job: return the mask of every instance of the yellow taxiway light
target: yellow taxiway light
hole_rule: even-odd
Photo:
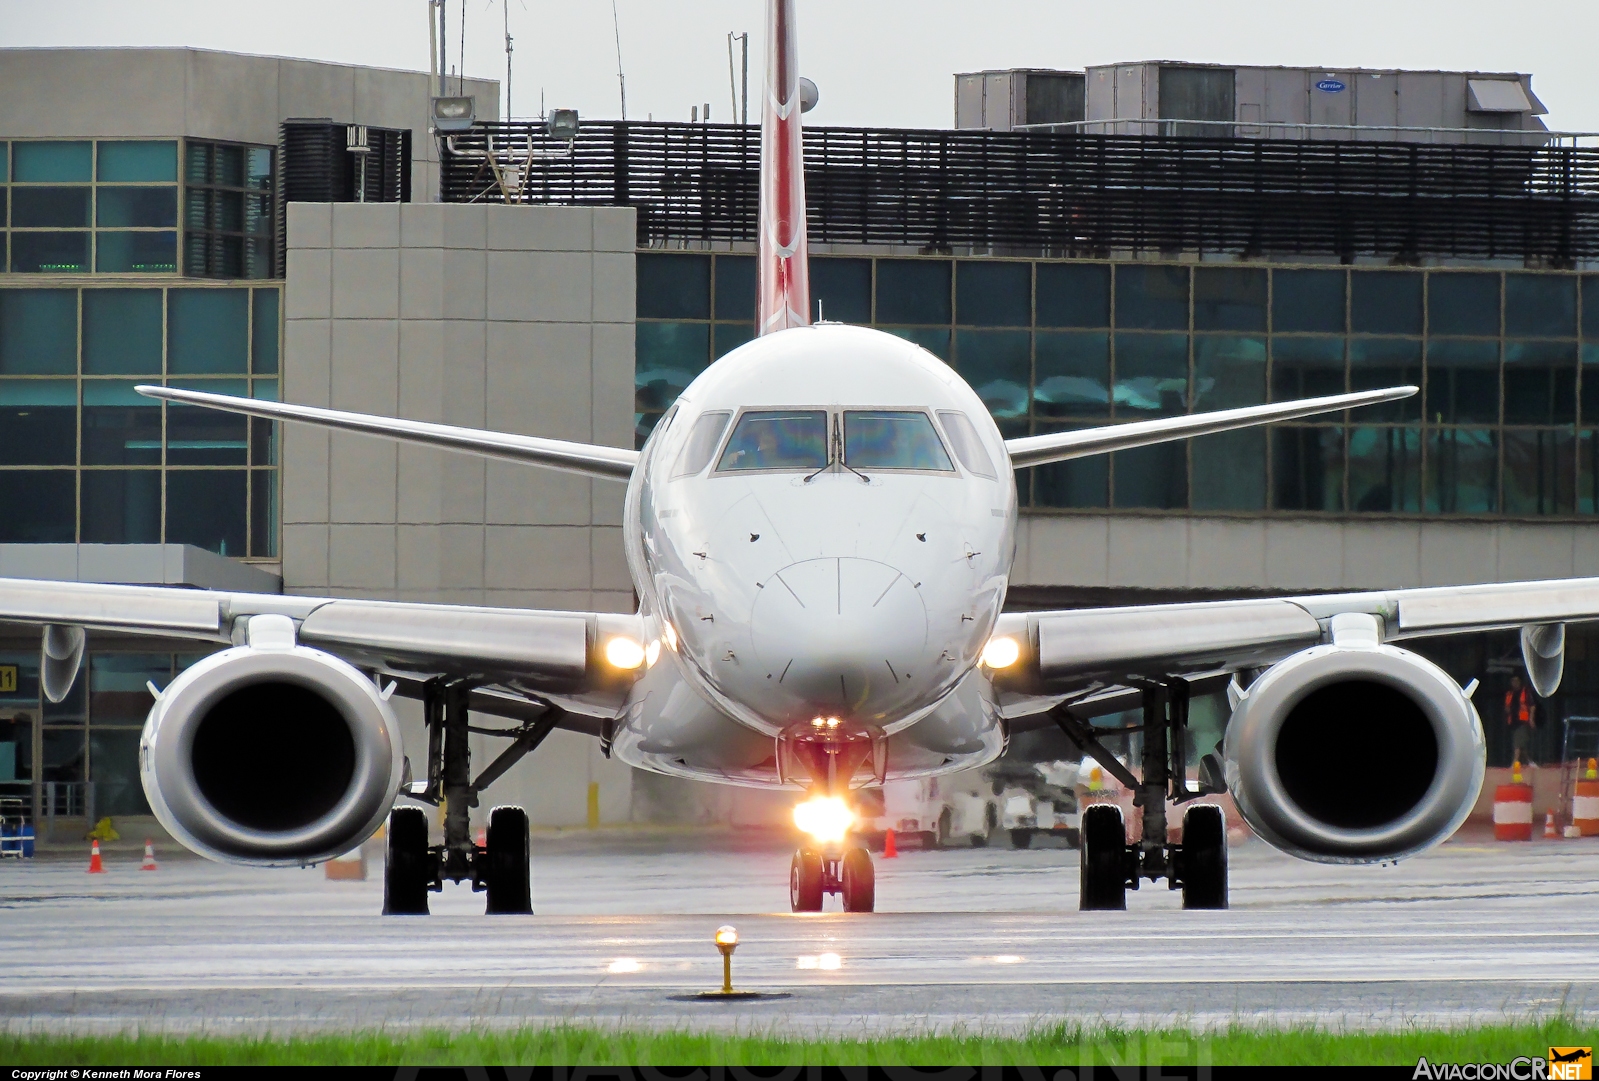
[[[738,932],[732,925],[723,925],[715,931],[714,941],[722,955],[724,965],[724,980],[722,990],[723,995],[734,993],[731,978],[731,960],[733,952],[738,943]]]
[[[625,636],[618,636],[610,639],[605,645],[605,655],[608,662],[615,668],[626,670],[634,670],[643,665],[646,659],[645,649],[637,642]]]
[[[991,639],[983,649],[981,660],[984,666],[995,670],[1007,668],[1016,663],[1020,656],[1020,645],[1014,638],[1007,636],[999,636]]]
[[[839,797],[815,797],[795,806],[793,817],[796,826],[820,843],[832,843],[841,841],[854,823],[855,815],[845,800]]]

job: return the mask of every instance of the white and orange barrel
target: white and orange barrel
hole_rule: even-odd
[[[1497,786],[1493,804],[1494,836],[1497,841],[1531,841],[1533,831],[1532,786],[1524,783],[1510,783]]]
[[[1575,786],[1572,810],[1572,823],[1581,837],[1599,835],[1599,761],[1589,758],[1584,778],[1578,780]]]

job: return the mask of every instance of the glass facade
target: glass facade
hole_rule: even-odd
[[[186,276],[266,279],[273,275],[275,232],[275,148],[175,140],[18,140],[0,146],[0,267],[17,274],[176,274],[181,271]]]
[[[37,653],[0,654],[0,755],[0,795],[30,799],[34,785],[55,784],[58,813],[78,818],[91,809],[94,816],[150,815],[139,776],[138,740],[151,700],[146,682],[162,689],[203,654],[94,652],[85,659],[84,667],[66,701],[52,704],[40,694],[39,658]]]
[[[1224,434],[1021,471],[1020,499],[1034,508],[1259,514],[1587,516],[1599,510],[1599,276],[1555,271],[1307,267],[911,257],[812,256],[812,293],[825,318],[871,325],[918,343],[955,367],[982,397],[1006,438],[1408,383],[1424,389],[1410,399],[1310,421]],[[752,256],[641,251],[638,256],[636,434],[639,444],[695,374],[752,336],[755,270]]]
[[[278,285],[137,287],[13,284],[0,288],[0,498],[9,511],[0,518],[0,542],[186,543],[235,557],[273,558],[278,552],[276,431],[271,423],[145,398],[133,390],[141,381],[273,399],[278,397],[281,290]]]

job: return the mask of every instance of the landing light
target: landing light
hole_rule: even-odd
[[[992,669],[1004,669],[1014,664],[1020,656],[1020,645],[1014,638],[1004,636],[991,639],[983,649],[981,660],[983,665]]]
[[[658,661],[661,650],[661,641],[658,639],[652,639],[645,648],[645,662],[651,668]]]
[[[608,640],[605,649],[606,660],[615,668],[626,670],[635,670],[645,662],[646,656],[644,648],[637,642],[630,638],[619,636]]]
[[[854,823],[855,816],[845,800],[839,797],[816,797],[799,804],[794,809],[794,822],[797,827],[820,843],[840,842]]]

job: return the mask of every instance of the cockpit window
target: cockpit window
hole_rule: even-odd
[[[939,415],[957,457],[969,473],[991,479],[998,479],[993,464],[983,445],[974,425],[965,413],[954,411],[941,411]]]
[[[827,447],[827,413],[822,410],[747,411],[741,416],[717,466],[718,470],[814,470],[824,468],[829,462]]]
[[[854,469],[910,469],[954,472],[954,468],[927,414],[917,411],[845,411],[844,416],[844,462]]]
[[[695,475],[703,471],[710,461],[731,418],[731,412],[718,411],[703,414],[695,421],[672,474],[673,478]]]

